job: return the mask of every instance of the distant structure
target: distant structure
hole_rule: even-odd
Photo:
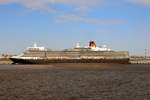
[[[147,58],[148,54],[148,49],[144,49],[145,58]]]

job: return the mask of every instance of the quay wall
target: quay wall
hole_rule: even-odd
[[[0,64],[11,64],[13,62],[8,58],[0,58]]]
[[[150,57],[140,56],[131,56],[130,59],[130,63],[133,64],[150,64]]]

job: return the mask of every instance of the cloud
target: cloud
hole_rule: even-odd
[[[0,0],[0,4],[6,4],[15,3],[19,5],[21,5],[25,7],[30,9],[37,10],[37,9],[39,10],[43,9],[41,10],[45,9],[43,10],[52,10],[56,9],[52,7],[59,5],[71,6],[72,9],[78,11],[85,11],[91,9],[95,7],[104,6],[106,4],[110,5],[123,3],[123,5],[126,1],[130,3],[138,4],[142,5],[146,5],[150,6],[150,0],[121,0],[123,1],[119,0]]]
[[[13,0],[0,0],[0,4],[2,4],[11,3],[15,1]]]
[[[62,15],[64,16],[59,16],[57,20],[57,22],[79,22],[88,24],[99,25],[110,25],[119,24],[123,24],[127,23],[127,21],[119,19],[101,19],[89,18],[85,18],[81,16],[73,15]]]
[[[93,9],[96,7],[102,6],[105,3],[109,1],[105,0],[0,0],[0,4],[12,4],[12,3],[20,5],[25,7],[26,8],[34,10],[42,10],[47,11],[51,13],[57,13],[57,22],[80,22],[90,24],[104,24],[102,25],[109,24],[120,24],[125,23],[125,21],[117,19],[106,19],[102,20],[98,19],[86,18],[82,17],[81,15],[88,11],[88,10]],[[69,7],[71,12],[65,12],[65,10],[59,8],[60,6],[61,5],[67,7]],[[79,14],[77,15],[71,15],[71,13],[78,14],[75,12],[79,12]]]
[[[48,9],[52,9],[50,10],[55,9],[50,6],[53,6],[62,5],[74,7],[72,8],[76,9],[81,10],[89,9],[93,7],[98,6],[102,3],[103,0],[0,0],[0,4],[15,3],[23,6],[27,8],[34,9],[46,9],[44,10]]]
[[[132,3],[137,4],[143,5],[150,6],[150,0],[127,0]]]

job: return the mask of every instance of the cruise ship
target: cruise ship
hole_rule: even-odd
[[[28,47],[22,54],[15,56],[13,56],[10,58],[13,62],[13,64],[43,64],[60,63],[120,63],[122,64],[129,63],[129,55],[128,51],[115,51],[108,48],[104,45],[100,47],[97,47],[95,41],[90,41],[87,47],[81,47],[78,42],[75,47],[70,49],[58,50],[54,50],[48,49],[44,47],[38,47],[35,43],[33,47]]]

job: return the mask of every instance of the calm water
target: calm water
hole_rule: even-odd
[[[140,71],[138,72],[145,71],[150,71],[150,65],[142,64],[144,65],[140,64],[139,65],[134,64],[130,65],[132,64],[105,64],[89,63],[87,64],[83,63],[79,64],[81,63],[74,64],[76,63],[54,63],[56,64],[44,65],[0,65],[0,71],[3,70],[15,70],[17,71],[22,70],[26,70],[28,69],[33,70],[40,69],[38,70],[42,69],[41,70],[47,69],[45,70],[54,70],[54,69],[59,71],[64,70],[77,70],[81,71],[79,70],[84,71],[105,71],[103,70],[108,71],[131,71],[135,72]]]
[[[150,65],[132,65],[110,64],[53,64],[51,65],[0,65],[0,100],[150,100]]]

